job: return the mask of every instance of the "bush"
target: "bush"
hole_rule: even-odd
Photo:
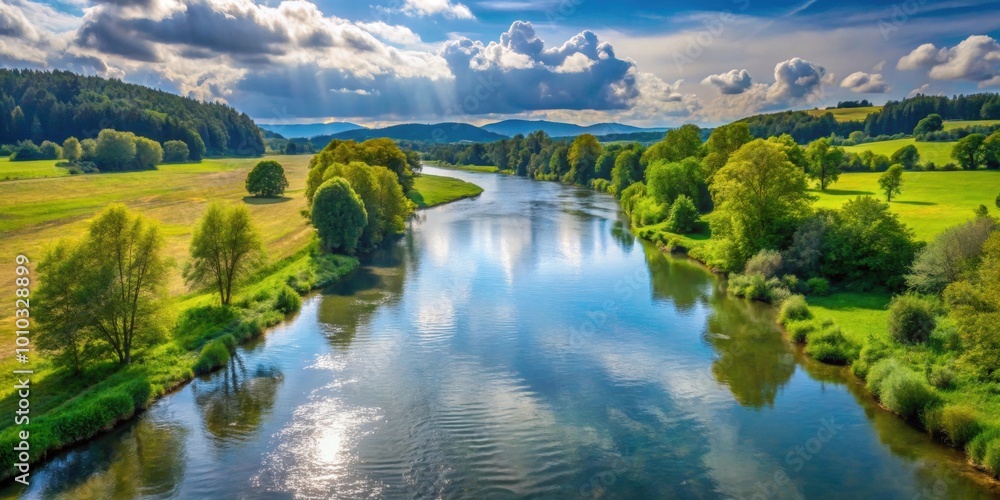
[[[806,352],[818,361],[829,364],[841,365],[845,365],[849,363],[857,357],[857,348],[844,337],[839,327],[835,325],[831,325],[815,333],[809,335],[806,348]]]
[[[168,141],[163,144],[163,160],[166,162],[175,163],[179,163],[188,161],[190,154],[189,148],[185,142],[177,140],[171,140],[173,141]]]
[[[960,405],[949,405],[944,407],[941,411],[939,423],[941,431],[943,432],[952,446],[962,448],[974,438],[982,431],[983,426],[974,410],[968,406]]]
[[[812,295],[821,296],[825,296],[829,294],[830,290],[829,280],[819,277],[814,277],[807,280],[807,285]]]
[[[763,249],[747,261],[744,273],[750,275],[755,274],[759,274],[769,278],[776,276],[782,267],[782,258],[780,253],[774,250],[767,249]]]
[[[957,378],[955,372],[950,368],[946,366],[936,366],[938,365],[932,367],[928,370],[927,377],[928,382],[937,389],[947,389],[953,387]]]
[[[41,149],[31,141],[20,141],[11,154],[10,161],[27,161],[44,159],[44,155]]]
[[[285,176],[284,168],[277,162],[272,160],[260,161],[255,165],[246,178],[246,189],[251,195],[255,196],[272,198],[283,194],[285,190],[288,186],[288,182]]]
[[[803,295],[792,295],[782,303],[779,312],[779,323],[785,325],[791,321],[799,321],[811,319],[813,316]]]
[[[279,290],[275,304],[275,308],[285,314],[291,313],[299,310],[301,306],[301,297],[296,291],[287,285],[285,285]]]
[[[44,159],[52,159],[52,160],[61,158],[63,151],[61,146],[53,142],[47,140],[42,142],[39,148],[41,151]]]
[[[816,330],[816,326],[814,322],[810,321],[792,321],[786,325],[786,328],[792,341],[799,343],[805,343],[809,334],[810,334]]]
[[[897,371],[908,369],[896,358],[885,358],[872,365],[867,374],[866,389],[877,397],[880,397],[883,384],[890,374]]]
[[[888,330],[894,340],[901,343],[921,343],[927,341],[935,328],[935,320],[931,304],[917,296],[908,294],[894,297],[890,304],[890,312],[888,322]]]
[[[367,215],[362,200],[345,179],[339,177],[335,177],[321,184],[314,196],[311,213],[311,222],[316,227],[323,249],[332,252],[343,252],[349,254],[354,254],[367,221]]]
[[[869,371],[874,364],[889,357],[891,353],[890,346],[880,339],[873,336],[870,336],[864,346],[860,349],[858,359],[851,364],[852,373],[861,378],[867,378]]]
[[[225,342],[217,339],[210,342],[204,346],[196,363],[193,368],[195,373],[200,374],[208,373],[217,368],[226,365],[230,358],[230,351]]]
[[[138,169],[154,169],[158,164],[162,162],[164,153],[162,146],[156,141],[143,137],[135,137],[136,154],[134,162]]]
[[[779,279],[775,278],[767,279],[762,275],[758,274],[748,275],[732,274],[729,280],[729,289],[735,296],[753,300],[776,304],[780,304],[792,294],[784,287]]]
[[[680,194],[676,199],[670,209],[669,215],[666,226],[668,231],[681,234],[687,234],[692,232],[699,216],[697,208],[691,198],[684,194]]]
[[[885,407],[904,418],[911,420],[916,420],[924,410],[933,404],[937,399],[936,395],[933,390],[922,377],[908,368],[903,367],[892,372],[881,381],[879,393],[879,397]]]

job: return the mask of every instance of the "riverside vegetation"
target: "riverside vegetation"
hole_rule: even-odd
[[[700,128],[690,124],[667,132],[662,141],[649,147],[625,143],[600,144],[593,136],[582,135],[570,141],[552,139],[540,132],[493,143],[433,148],[429,158],[449,164],[491,165],[529,178],[583,185],[615,196],[638,234],[669,249],[680,249],[729,277],[729,291],[739,296],[774,304],[789,337],[819,362],[848,366],[882,406],[952,446],[965,450],[971,462],[995,478],[1000,473],[1000,332],[994,327],[1000,319],[1000,233],[994,211],[1000,208],[1000,171],[995,170],[1000,152],[985,145],[987,139],[952,145],[952,157],[973,159],[940,173],[934,164],[922,162],[920,150],[908,143],[886,156],[870,152],[850,153],[841,148],[844,137],[817,138],[803,147],[788,133],[758,139],[748,120],[716,128],[703,143]],[[913,127],[926,117],[891,111]],[[869,116],[865,123],[893,123]],[[1000,145],[996,131],[988,139]],[[987,94],[984,106],[997,99]]]
[[[259,335],[300,308],[300,295],[338,280],[359,266],[355,253],[369,252],[402,231],[415,206],[408,196],[419,197],[419,164],[389,140],[376,139],[362,143],[334,141],[306,165],[295,156],[251,164],[243,160],[214,160],[151,171],[127,173],[109,186],[103,175],[55,179],[28,179],[0,184],[1,189],[16,196],[4,196],[18,216],[5,223],[4,232],[30,238],[37,279],[33,292],[38,319],[32,364],[31,462],[38,462],[56,450],[91,437],[128,418],[194,376],[226,365],[236,345]],[[40,198],[35,201],[50,208],[35,215],[30,201],[53,188],[51,182],[68,189],[62,202],[75,206],[76,213],[60,212]],[[0,459],[8,475],[13,472],[18,429],[8,423],[0,431]],[[348,224],[322,199],[332,185],[340,191],[332,206],[349,199],[357,216]],[[8,390],[0,395],[0,405],[13,412],[17,395]],[[176,203],[193,205],[191,210],[175,211]],[[84,218],[106,204],[104,209],[88,222]],[[38,231],[38,224],[54,226],[54,231]],[[153,219],[162,213],[169,224]],[[251,196],[238,197],[244,186]],[[281,196],[289,188],[297,197]],[[205,206],[205,197],[218,200]],[[54,234],[65,237],[54,243]],[[316,227],[318,238],[307,226]]]

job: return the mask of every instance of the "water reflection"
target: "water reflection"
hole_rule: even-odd
[[[228,365],[222,372],[211,377],[208,381],[200,380],[192,384],[192,391],[206,430],[211,435],[217,446],[226,446],[232,443],[252,439],[262,424],[271,414],[279,388],[284,378],[280,370],[273,366],[259,365],[251,370],[246,366],[243,355],[238,353],[233,356]]]

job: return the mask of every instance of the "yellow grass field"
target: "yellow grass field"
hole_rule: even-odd
[[[846,108],[809,110],[805,111],[810,115],[820,117],[828,112],[833,114],[837,122],[858,121],[863,121],[868,115],[877,111],[881,110],[882,106],[868,106],[870,107]]]

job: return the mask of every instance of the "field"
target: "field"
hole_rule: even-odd
[[[868,106],[870,107],[846,108],[810,110],[805,111],[810,115],[820,117],[828,112],[833,114],[837,122],[858,121],[862,121],[866,118],[868,114],[881,110],[882,106]]]
[[[911,138],[874,142],[844,147],[845,151],[855,153],[860,153],[864,151],[869,150],[874,153],[889,156],[896,151],[905,146],[912,144],[916,146],[921,156],[921,163],[925,163],[930,160],[939,166],[955,162],[951,157],[951,151],[954,146],[954,142],[918,142]]]
[[[945,121],[943,124],[945,130],[951,130],[960,128],[964,128],[972,126],[988,126],[1000,124],[1000,120],[966,120],[964,121]]]
[[[477,185],[454,178],[423,174],[415,179],[414,189],[409,194],[410,199],[420,208],[427,208],[464,198],[474,197],[482,193],[483,189]]]
[[[996,216],[995,200],[1000,191],[1000,171],[973,171],[935,172],[905,172],[902,194],[890,203],[891,209],[900,215],[901,219],[915,231],[917,239],[928,241],[947,227],[959,224],[973,217],[973,210],[981,204],[991,208]],[[819,197],[814,206],[828,208],[835,208],[859,195],[872,195],[884,201],[884,197],[879,191],[877,181],[880,173],[846,173],[841,175],[839,181],[823,192],[815,190],[811,193]]]

